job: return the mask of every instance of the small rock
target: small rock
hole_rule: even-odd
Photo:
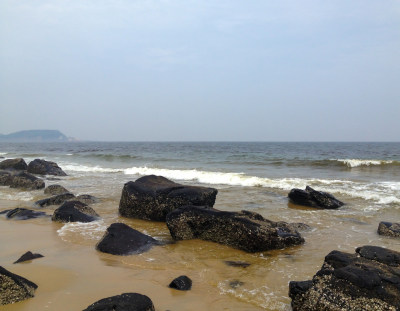
[[[30,251],[27,252],[21,256],[18,260],[14,262],[14,264],[26,261],[32,260],[38,258],[44,257],[43,255],[39,254],[34,254]]]
[[[298,189],[296,188],[292,189],[288,195],[289,199],[295,204],[312,207],[324,209],[336,209],[344,205],[344,203],[338,200],[332,195],[326,192],[317,191],[312,188],[307,186],[305,190]]]
[[[136,293],[125,293],[123,294],[114,296],[102,299],[96,302],[89,306],[82,311],[155,311],[154,305],[149,297]]]
[[[233,280],[235,281],[231,281],[229,284],[231,288],[236,289],[244,285],[244,282],[237,280]]]
[[[99,219],[99,215],[90,207],[83,203],[78,201],[67,201],[62,205],[54,211],[52,218],[53,221],[65,223],[70,222],[91,222]]]
[[[192,286],[192,280],[188,277],[184,275],[183,275],[174,279],[169,285],[169,287],[175,289],[179,290],[184,291],[190,290]]]
[[[67,201],[75,198],[75,196],[71,193],[67,193],[60,194],[52,196],[53,197],[43,199],[35,202],[35,205],[42,207],[53,205],[58,205],[63,203]]]
[[[400,237],[400,223],[382,222],[380,222],[378,228],[378,234],[393,237]]]
[[[69,193],[69,191],[67,189],[60,185],[56,184],[52,185],[50,185],[46,188],[45,188],[44,192],[45,194],[56,195],[67,193]]]
[[[227,264],[229,266],[235,267],[239,267],[246,268],[252,264],[246,262],[240,261],[224,261],[226,265]]]
[[[35,218],[44,217],[49,216],[44,212],[40,212],[24,208],[16,208],[12,210],[3,211],[7,213],[6,214],[7,219],[21,220],[25,220]]]

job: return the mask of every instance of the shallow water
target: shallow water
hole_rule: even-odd
[[[61,184],[75,194],[90,194],[100,198],[102,202],[92,205],[103,220],[88,224],[60,224],[51,222],[49,218],[21,221],[9,221],[0,215],[0,262],[5,268],[30,280],[39,285],[34,298],[0,308],[6,310],[81,310],[99,299],[127,292],[136,292],[150,296],[157,310],[289,310],[288,281],[310,279],[321,266],[325,255],[335,249],[351,252],[357,247],[364,245],[377,245],[400,251],[400,240],[379,236],[376,232],[379,221],[400,221],[400,179],[398,151],[400,144],[357,145],[289,144],[259,144],[229,143],[219,144],[149,143],[82,143],[56,146],[15,144],[0,145],[0,151],[4,157],[24,157],[27,162],[36,158],[44,158],[58,163],[69,175],[58,180],[45,179],[46,185]],[[302,222],[311,226],[311,230],[302,233],[306,241],[304,245],[267,252],[250,254],[210,242],[196,240],[156,246],[142,255],[116,256],[96,252],[95,246],[111,223],[122,222],[157,239],[170,242],[171,238],[166,224],[118,217],[118,206],[123,183],[149,173],[155,173],[185,184],[217,187],[219,191],[215,208],[230,211],[251,210],[275,221]],[[347,204],[338,210],[318,210],[297,206],[288,202],[287,193],[293,187],[303,188],[308,184],[318,189],[331,192]],[[23,207],[31,208],[35,201],[46,197],[42,191],[22,191],[0,186],[0,209]],[[169,289],[168,285],[174,278],[186,274],[194,281],[192,291],[184,292]],[[46,256],[27,263],[11,264],[28,250]],[[226,260],[242,261],[252,264],[246,268],[225,265]],[[56,205],[41,209],[51,216]],[[350,167],[340,159],[352,160]]]

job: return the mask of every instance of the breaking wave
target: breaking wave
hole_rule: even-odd
[[[400,165],[400,161],[386,160],[377,160],[359,159],[338,159],[337,161],[351,168],[365,166],[374,166],[393,165]]]

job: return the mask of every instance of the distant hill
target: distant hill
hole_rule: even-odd
[[[21,131],[5,135],[0,134],[0,141],[14,142],[66,142],[71,140],[61,132],[57,130],[24,130],[26,131]]]

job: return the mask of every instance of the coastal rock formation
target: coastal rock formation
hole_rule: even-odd
[[[66,193],[55,195],[51,197],[40,200],[35,202],[35,205],[42,207],[53,205],[58,205],[64,203],[64,202],[72,199],[76,197],[71,193],[67,193],[69,192]]]
[[[43,180],[36,177],[35,176],[25,172],[21,172],[15,175],[10,175],[10,177],[9,184],[10,188],[20,188],[28,190],[35,190],[42,189],[45,187],[45,183]]]
[[[102,299],[94,303],[82,311],[155,311],[154,305],[149,297],[136,293],[126,293],[114,296]]]
[[[183,275],[174,279],[169,285],[169,287],[175,289],[179,290],[184,291],[190,290],[192,286],[192,280],[188,277],[184,275]]]
[[[35,254],[30,251],[27,252],[21,256],[18,260],[14,262],[14,264],[18,263],[32,260],[37,258],[41,258],[44,257],[43,255],[39,254]]]
[[[35,218],[41,217],[45,217],[48,215],[44,212],[40,212],[24,208],[14,208],[16,209],[2,211],[0,214],[6,214],[7,219],[21,220],[25,220]]]
[[[65,223],[70,222],[89,222],[97,220],[99,216],[92,208],[85,204],[81,202],[77,201],[67,201],[62,205],[54,211],[52,218],[53,221]]]
[[[13,303],[24,300],[29,298],[34,297],[34,292],[38,286],[34,283],[22,277],[12,273],[0,266],[0,305],[4,305]]]
[[[344,203],[338,200],[332,195],[326,192],[317,191],[308,186],[307,186],[305,190],[298,189],[296,188],[292,189],[288,195],[289,199],[295,204],[312,207],[324,209],[336,209],[344,205]]]
[[[12,173],[8,172],[10,171],[0,170],[0,186],[10,186],[12,179]]]
[[[83,203],[88,205],[91,204],[98,203],[100,200],[97,198],[93,196],[86,194],[82,194],[84,195],[80,195],[74,198],[74,200],[79,201]]]
[[[142,233],[122,223],[113,223],[108,227],[106,232],[100,242],[96,245],[96,249],[100,251],[105,253],[109,253],[115,255],[126,255],[137,254],[142,253],[148,250],[154,245],[160,245],[161,243],[153,238]]]
[[[134,182],[125,183],[122,193],[119,208],[119,212],[121,216],[128,217],[159,221],[165,221],[167,214],[177,208],[186,205],[207,206],[211,207],[214,205],[217,193],[217,189],[211,188],[182,185],[171,181],[161,176],[150,175],[139,178]]]
[[[45,194],[56,195],[67,193],[69,193],[69,191],[67,189],[60,185],[56,184],[52,185],[50,185],[44,189],[44,192]]]
[[[396,237],[400,237],[400,223],[382,222],[380,222],[378,228],[378,234],[387,236]]]
[[[340,310],[348,311],[355,310],[373,311],[378,310],[400,310],[400,253],[395,251],[375,246],[364,246],[356,249],[356,253],[352,254],[338,251],[333,251],[326,256],[323,266],[310,281],[296,282],[290,282],[289,287],[289,295],[292,300],[292,307],[294,311],[317,310],[333,311]]]
[[[45,175],[66,176],[68,175],[54,162],[44,160],[40,159],[34,159],[36,160],[30,162],[27,169],[29,173],[36,174]]]
[[[304,240],[297,231],[290,227],[290,224],[283,222],[274,222],[266,219],[256,213],[247,211],[235,212],[220,211],[215,209],[196,206],[186,206],[175,210],[168,214],[166,219],[167,225],[172,237],[176,240],[199,239],[216,242],[249,252],[258,252],[276,249],[284,248],[289,246],[302,244]]]
[[[0,162],[0,169],[3,170],[27,170],[27,166],[28,167],[24,159],[20,158],[15,158],[17,159],[7,159]]]

